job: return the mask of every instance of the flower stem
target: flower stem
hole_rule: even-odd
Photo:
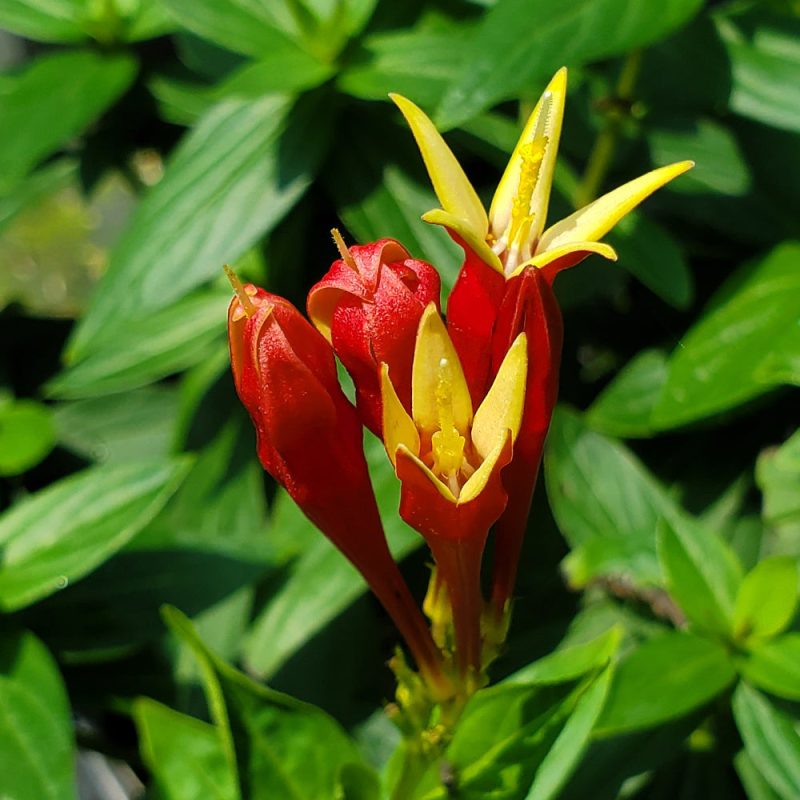
[[[589,157],[584,174],[573,198],[575,207],[580,209],[594,200],[598,195],[611,165],[622,125],[627,113],[627,107],[631,101],[642,58],[642,51],[638,49],[630,52],[623,63],[612,103],[606,115],[605,123],[598,134]]]

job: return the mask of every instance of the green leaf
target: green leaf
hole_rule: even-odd
[[[747,34],[736,26],[736,16],[718,15],[716,22],[729,56],[732,79],[732,86],[729,101],[730,108],[738,114],[775,127],[791,131],[800,131],[800,45],[798,39],[800,23],[790,16],[772,17],[761,14],[755,17],[756,27]]]
[[[652,727],[680,717],[706,704],[733,682],[736,673],[724,647],[716,642],[687,633],[676,631],[665,633],[647,641],[629,654],[618,665],[607,703],[597,726],[598,735],[609,735]]]
[[[191,649],[201,666],[212,715],[227,745],[235,756],[237,778],[241,797],[256,800],[279,797],[294,800],[334,800],[339,773],[346,764],[362,763],[354,744],[334,720],[318,708],[301,702],[257,683],[220,660],[206,648],[195,632],[190,621],[174,608],[167,608],[163,614],[169,626]]]
[[[772,637],[781,632],[790,624],[797,610],[798,598],[798,566],[795,558],[784,556],[775,556],[761,561],[746,575],[739,589],[734,612],[734,635],[740,639],[752,638],[757,639]]]
[[[692,624],[701,629],[726,636],[732,633],[734,606],[742,578],[741,566],[735,554],[719,536],[685,517],[674,516],[660,520],[657,536],[658,553],[668,591]]]
[[[504,683],[534,683],[539,685],[568,682],[579,679],[588,672],[605,666],[618,649],[622,636],[622,626],[615,625],[604,633],[585,643],[565,647],[539,659],[514,673],[505,679]]]
[[[63,399],[87,398],[129,391],[146,385],[207,360],[216,351],[226,349],[225,339],[226,311],[231,292],[201,291],[180,299],[170,306],[138,315],[121,330],[114,328],[115,336],[101,335],[98,341],[93,342],[86,358],[65,369],[47,385],[48,395]]]
[[[293,566],[291,574],[271,598],[254,622],[244,646],[245,661],[249,671],[262,677],[272,676],[287,659],[315,634],[365,592],[368,588],[362,577],[350,563],[313,525],[284,494],[279,515],[273,517],[272,526],[276,533],[277,542],[308,543],[307,547]],[[397,561],[421,545],[422,539],[402,521],[397,512],[399,504],[399,484],[381,443],[370,435],[365,451],[390,548]]]
[[[157,385],[117,395],[81,400],[59,404],[53,408],[53,417],[59,443],[73,452],[89,460],[110,464],[117,464],[152,458],[165,458],[170,454],[178,406],[177,392]]]
[[[705,195],[710,194],[740,197],[747,194],[751,187],[751,179],[746,159],[732,133],[720,124],[710,120],[678,117],[670,120],[670,127],[652,129],[647,136],[653,162],[657,164],[666,164],[685,159],[695,160],[695,167],[670,186],[670,191],[682,195]]]
[[[800,633],[788,633],[773,639],[753,645],[749,654],[743,657],[738,664],[740,670],[750,683],[777,696],[800,702]]]
[[[445,757],[452,766],[455,777],[455,794],[464,800],[492,797],[502,798],[551,797],[565,781],[581,754],[608,689],[609,669],[577,685],[564,683],[558,686],[512,685],[497,686],[480,692],[471,699],[460,720]],[[438,769],[432,768],[426,776],[416,796],[428,800],[443,800],[451,795],[438,781]]]
[[[26,400],[17,400],[0,404],[0,476],[19,475],[36,465],[48,455],[55,444],[56,436],[51,412],[49,408],[37,402]]]
[[[779,796],[775,793],[759,771],[746,751],[742,749],[734,758],[734,766],[749,800],[779,800]]]
[[[131,83],[136,73],[136,61],[124,53],[109,54],[78,50],[53,53],[41,56],[29,64],[18,75],[0,75],[0,116],[3,120],[0,136],[0,193],[12,187],[39,163],[81,132],[123,93]]]
[[[778,448],[765,451],[759,457],[756,468],[756,481],[763,494],[763,517],[770,525],[779,526],[794,522],[800,522],[800,429]]]
[[[56,665],[46,648],[34,635],[28,632],[14,632],[7,629],[0,631],[0,797],[16,800],[69,800],[75,798],[74,747],[67,694]]]
[[[559,0],[499,0],[486,14],[467,48],[460,73],[447,92],[437,113],[437,122],[448,129],[502,101],[515,96],[532,84],[542,82],[564,64],[576,66],[598,59],[626,53],[632,49],[656,42],[689,20],[703,6],[699,0],[666,0],[656,6],[631,0],[595,0],[589,3],[565,3]]]
[[[162,463],[140,463],[115,467],[94,467],[63,479],[14,506],[0,518],[0,609],[14,610],[30,604],[60,589],[88,573],[126,543],[154,517],[183,479],[188,466],[185,460]]]
[[[0,27],[18,35],[36,41],[54,43],[66,43],[79,42],[87,37],[80,23],[80,4],[74,0],[5,0],[0,6]]]
[[[7,194],[0,194],[0,232],[22,212],[38,203],[48,196],[64,188],[74,179],[76,172],[76,165],[72,160],[65,158],[60,158],[44,165],[39,169],[27,176],[25,181],[12,187]]]
[[[782,352],[796,354],[800,352],[800,328],[797,310],[800,306],[800,271],[796,268],[800,254],[800,243],[785,243],[772,250],[766,257],[736,273],[714,298],[710,308],[684,338],[669,360],[667,380],[661,397],[654,410],[653,421],[661,429],[675,427],[733,407],[764,393],[781,382],[767,370],[771,354]]]
[[[600,393],[586,413],[586,419],[591,427],[602,433],[623,437],[650,436],[653,430],[651,421],[652,411],[661,393],[667,374],[667,357],[661,350],[642,350],[624,366],[609,385]]]
[[[555,413],[548,437],[545,459],[545,477],[550,504],[559,527],[572,549],[564,564],[570,583],[578,587],[601,575],[623,575],[639,584],[658,584],[660,580],[655,544],[655,532],[658,521],[667,513],[678,514],[677,508],[667,493],[624,446],[589,429],[581,418],[573,412],[561,408]]]
[[[141,755],[158,788],[159,796],[165,800],[234,800],[237,796],[234,778],[225,759],[221,741],[214,726],[175,711],[149,698],[138,698],[133,705],[133,715],[139,736]]]
[[[774,790],[785,800],[792,800],[800,795],[800,737],[791,718],[779,710],[761,694],[742,682],[737,688],[733,698],[733,712],[747,752],[755,765]]]
[[[234,52],[260,59],[264,54],[278,54],[282,56],[287,52],[300,50],[298,44],[275,24],[274,13],[270,11],[267,4],[249,2],[245,0],[162,0],[167,9],[186,29],[199,36]]]
[[[606,702],[614,670],[609,666],[578,701],[566,724],[541,764],[525,800],[547,800],[558,797],[561,790],[577,767],[589,743],[592,732]]]
[[[111,257],[111,262],[88,312],[77,329],[69,350],[72,360],[84,357],[121,334],[130,320],[167,307],[218,273],[223,263],[237,258],[282,218],[306,190],[327,141],[327,129],[315,98],[304,100],[293,109],[288,99],[272,96],[255,101],[229,100],[212,108],[180,144],[168,164],[164,178],[144,197]]]
[[[354,63],[341,74],[337,81],[338,87],[343,91],[361,99],[386,101],[389,92],[396,92],[413,99],[418,104],[432,108],[439,101],[445,87],[458,76],[460,59],[469,28],[463,25],[453,25],[444,30],[403,30],[377,33],[366,38],[354,56]]]
[[[619,256],[618,264],[636,277],[663,300],[678,309],[686,309],[690,304],[694,295],[693,277],[682,249],[678,243],[665,229],[642,214],[634,212],[623,217],[608,236],[608,241],[616,250]]]

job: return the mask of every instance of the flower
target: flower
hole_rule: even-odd
[[[688,160],[655,169],[617,188],[547,228],[546,219],[564,111],[567,71],[562,67],[551,80],[529,118],[497,188],[488,213],[454,155],[429,118],[411,101],[399,95],[390,95],[407,120],[418,145],[441,207],[422,215],[427,222],[443,225],[465,252],[465,260],[447,304],[447,328],[462,365],[473,404],[477,404],[499,371],[507,350],[521,332],[527,333],[529,367],[524,415],[512,462],[502,476],[510,501],[495,527],[496,554],[493,581],[493,605],[498,616],[506,615],[544,440],[556,398],[562,334],[561,315],[551,287],[555,274],[594,253],[615,261],[615,250],[600,240],[615,224],[653,192],[694,166]]]
[[[363,452],[362,428],[356,412],[339,387],[333,351],[328,343],[289,301],[248,284],[243,286],[230,270],[229,276],[236,292],[227,312],[231,364],[237,392],[256,428],[258,455],[265,469],[282,485],[305,514],[360,571],[403,635],[432,691],[445,695],[450,692],[449,682],[442,672],[442,660],[425,622],[388,549]]]
[[[356,389],[357,407],[363,423],[379,437],[382,420],[379,363],[387,364],[398,393],[404,402],[409,402],[411,393],[411,364],[418,321],[429,302],[439,303],[440,277],[431,265],[415,259],[395,240],[385,239],[348,249],[337,230],[332,232],[342,259],[334,262],[327,274],[309,292],[307,308],[310,319],[330,343],[353,379]]]
[[[527,335],[521,332],[508,349],[491,387],[474,413],[461,363],[434,302],[427,306],[420,320],[413,357],[410,406],[399,398],[385,363],[381,368],[384,444],[402,485],[400,515],[425,536],[436,562],[437,578],[443,582],[452,606],[456,662],[462,674],[481,673],[481,613],[480,566],[488,531],[506,507],[507,498],[500,479],[501,470],[510,462],[523,415],[527,369]]]

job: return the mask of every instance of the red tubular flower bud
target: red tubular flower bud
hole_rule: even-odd
[[[527,336],[529,364],[522,423],[514,449],[513,460],[501,476],[508,495],[507,507],[495,525],[495,552],[492,597],[492,604],[498,617],[504,613],[513,588],[533,492],[536,482],[544,444],[557,398],[563,333],[562,316],[548,278],[540,269],[529,267],[507,283],[506,292],[499,310],[492,346],[493,371],[497,370],[513,341],[523,331]]]
[[[236,390],[255,424],[259,457],[265,469],[283,486],[306,515],[360,571],[405,638],[425,678],[434,690],[447,691],[437,651],[424,620],[388,549],[364,457],[361,425],[356,411],[339,388],[333,351],[325,340],[287,300],[250,285],[244,287],[237,283],[237,295],[229,305],[228,324],[231,361]]]
[[[315,326],[331,344],[355,382],[358,412],[364,424],[380,437],[382,420],[379,364],[386,363],[400,399],[409,404],[411,395],[411,367],[418,324],[425,307],[432,301],[439,307],[440,279],[435,267],[412,258],[398,242],[388,239],[347,249],[339,236],[337,242],[343,257],[334,262],[327,274],[311,290],[308,297],[308,313]]]

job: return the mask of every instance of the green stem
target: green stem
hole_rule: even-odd
[[[575,208],[581,208],[594,200],[598,195],[611,165],[619,136],[626,113],[620,111],[621,102],[630,103],[641,63],[642,50],[634,50],[626,56],[617,85],[614,99],[618,104],[607,113],[605,122],[596,139],[588,160],[584,174],[574,196]]]
[[[421,740],[408,740],[405,745],[403,761],[399,778],[392,791],[391,800],[409,800],[413,795],[418,785],[430,766],[437,761],[441,754],[437,751],[423,747]]]

